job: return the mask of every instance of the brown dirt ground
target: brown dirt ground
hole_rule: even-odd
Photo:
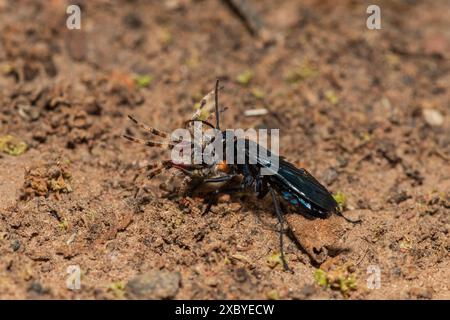
[[[450,160],[450,30],[448,1],[379,1],[382,11],[382,30],[371,31],[365,27],[367,1],[251,1],[266,24],[266,42],[250,35],[243,24],[222,1],[82,1],[82,31],[65,29],[67,1],[0,1],[0,137],[11,135],[26,142],[30,148],[20,156],[0,155],[0,298],[114,299],[130,297],[124,286],[134,277],[153,271],[178,272],[181,278],[170,295],[177,299],[269,299],[342,299],[450,299],[449,221]],[[281,128],[281,153],[294,164],[306,168],[333,192],[341,192],[347,197],[346,215],[363,218],[363,224],[351,225],[338,218],[311,222],[294,213],[287,217],[293,233],[286,240],[287,258],[294,274],[283,271],[277,260],[278,234],[272,230],[277,224],[269,198],[258,202],[248,193],[224,198],[207,216],[201,216],[202,199],[164,198],[160,186],[167,174],[150,181],[134,178],[139,164],[169,157],[167,152],[134,145],[121,138],[121,133],[140,134],[125,117],[130,113],[147,123],[170,132],[192,115],[194,104],[213,87],[216,77],[223,79],[222,103],[229,107],[222,120],[225,127]],[[82,289],[75,292],[66,288],[67,266],[80,265]],[[381,271],[381,289],[367,289],[367,266],[378,265]],[[321,288],[313,277],[318,267],[328,273],[330,288]],[[266,107],[272,112],[262,117],[243,117],[243,110]],[[137,74],[153,76],[149,87],[138,87],[133,77]],[[249,70],[254,74],[247,86],[239,83],[235,77]],[[353,290],[342,287],[343,281],[351,276],[357,280]],[[138,184],[147,185],[133,198]]]

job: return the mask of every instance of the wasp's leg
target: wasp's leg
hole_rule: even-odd
[[[249,165],[247,164],[243,164],[242,169],[242,171],[244,178],[243,182],[246,187],[249,187],[253,184],[254,180],[254,179],[250,171]]]
[[[261,176],[262,175],[258,175],[255,180],[255,190],[258,199],[262,199],[269,191],[268,185],[267,182],[265,182]]]
[[[280,245],[280,254],[284,269],[287,271],[291,271],[285,259],[283,245],[283,226],[284,218],[283,218],[278,199],[274,191],[271,187],[269,187],[269,191],[270,191],[275,208],[275,209],[279,223],[279,233],[280,239],[279,237]]]

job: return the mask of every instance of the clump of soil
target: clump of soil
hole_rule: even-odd
[[[43,196],[47,197],[53,193],[57,199],[61,193],[67,193],[72,192],[71,182],[72,178],[69,166],[68,161],[53,161],[43,164],[39,164],[25,169],[24,184],[21,193],[21,199],[28,200],[36,196]]]

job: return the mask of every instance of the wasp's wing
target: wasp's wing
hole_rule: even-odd
[[[336,211],[338,205],[337,203],[329,191],[307,171],[305,169],[297,168],[289,162],[280,159],[279,169],[276,178],[280,178],[288,182],[293,189],[317,206],[331,212]]]
[[[317,207],[327,211],[332,212],[337,210],[337,203],[329,191],[306,170],[296,167],[281,157],[278,158],[278,166],[273,166],[273,159],[276,155],[258,145],[258,153],[250,152],[251,148],[246,148],[249,159],[261,166],[265,167],[269,171],[273,171],[270,180],[282,187],[289,188],[290,191],[307,200]],[[255,142],[248,140],[247,147],[257,143]]]

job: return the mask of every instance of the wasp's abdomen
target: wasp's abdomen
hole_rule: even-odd
[[[309,210],[312,210],[312,208],[311,204],[307,201],[301,198],[296,196],[296,195],[289,191],[283,191],[282,193],[282,197],[291,204],[295,206],[301,205]]]
[[[306,212],[314,216],[322,218],[326,218],[328,216],[328,212],[322,209],[305,199],[288,190],[285,190],[281,192],[281,196],[293,206],[298,208],[302,208],[306,210]]]

